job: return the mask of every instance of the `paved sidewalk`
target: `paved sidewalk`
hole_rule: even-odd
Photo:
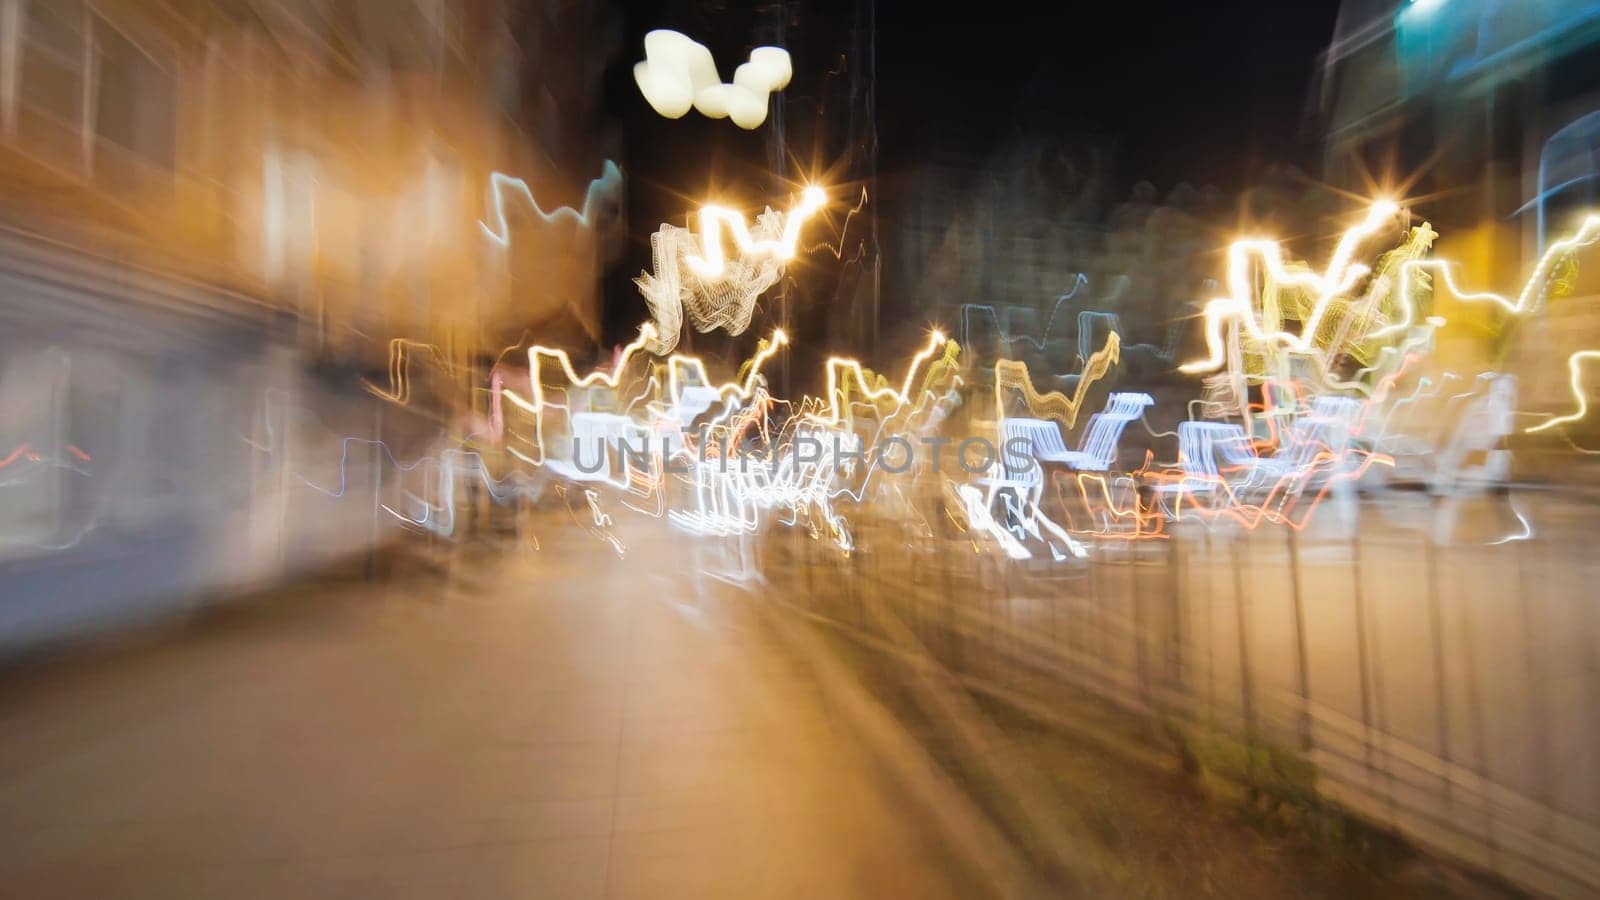
[[[444,575],[321,584],[217,608],[197,620],[5,671],[0,692],[0,895],[32,897],[443,897],[955,897],[945,855],[836,715],[803,665],[785,656],[742,604],[695,599],[673,543],[649,542],[619,561],[604,544],[581,537],[529,554],[483,552]]]

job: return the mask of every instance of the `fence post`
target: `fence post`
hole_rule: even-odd
[[[1515,551],[1521,613],[1523,619],[1526,674],[1531,712],[1535,720],[1534,732],[1537,736],[1539,784],[1539,799],[1547,803],[1554,799],[1552,752],[1550,745],[1551,733],[1548,702],[1545,687],[1548,667],[1545,655],[1537,651],[1544,630],[1542,616],[1536,620],[1530,598],[1544,596],[1531,581],[1527,568],[1522,561],[1522,552],[1535,552],[1533,544],[1519,542]],[[1534,567],[1542,575],[1547,570],[1544,564]],[[1542,540],[1538,555],[1545,556]]]
[[[1128,546],[1124,548],[1125,564],[1129,573],[1128,601],[1131,605],[1132,634],[1134,642],[1135,672],[1142,700],[1149,711],[1154,712],[1155,706],[1152,699],[1151,676],[1148,658],[1148,646],[1153,629],[1145,616],[1144,592],[1140,590],[1140,563],[1133,555],[1134,551],[1130,541]]]
[[[1447,763],[1452,763],[1449,698],[1446,679],[1447,674],[1444,656],[1443,613],[1438,587],[1437,552],[1432,533],[1423,536],[1425,565],[1424,574],[1433,652],[1434,674],[1436,683],[1440,758]],[[1447,774],[1444,778],[1444,790],[1447,800],[1453,796],[1453,781]],[[1436,517],[1440,498],[1436,497],[1432,501]]]
[[[1311,724],[1309,706],[1309,671],[1300,570],[1298,530],[1286,519],[1289,567],[1296,648],[1296,687],[1300,702],[1297,718],[1302,750],[1309,750],[1311,746]]]
[[[1351,556],[1353,587],[1353,598],[1356,634],[1361,717],[1363,728],[1362,742],[1364,754],[1369,770],[1372,766],[1373,738],[1372,708],[1373,702],[1369,655],[1361,549],[1361,530],[1357,528],[1351,532]]]
[[[1179,547],[1176,529],[1169,532],[1168,557],[1169,589],[1172,623],[1172,642],[1167,659],[1167,678],[1171,692],[1177,697],[1186,698],[1188,693],[1184,690],[1185,674],[1185,657],[1189,630],[1187,610],[1184,603],[1183,584],[1183,556]]]
[[[1240,679],[1241,711],[1245,722],[1247,737],[1253,741],[1256,733],[1256,719],[1253,698],[1252,674],[1249,655],[1247,600],[1239,555],[1239,542],[1244,532],[1234,534],[1230,542],[1230,554],[1233,571]]]

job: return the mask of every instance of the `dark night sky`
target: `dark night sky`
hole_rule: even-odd
[[[1034,133],[1093,133],[1114,140],[1117,151],[1112,183],[1119,198],[1138,180],[1151,180],[1164,191],[1181,180],[1235,190],[1252,182],[1265,165],[1287,161],[1314,171],[1318,135],[1306,133],[1305,118],[1317,57],[1330,41],[1339,0],[1236,0],[1222,3],[1112,0],[1047,4],[963,3],[942,15],[937,4],[884,1],[877,6],[878,165],[888,213],[893,213],[893,180],[921,160],[948,150],[973,159],[1003,146],[1022,122]],[[769,167],[767,125],[751,133],[692,114],[671,122],[655,115],[639,95],[630,70],[641,55],[646,30],[673,27],[710,46],[726,79],[752,46],[773,41],[771,4],[721,0],[639,0],[622,4],[622,42],[606,83],[605,108],[620,121],[631,246],[606,278],[608,333],[631,336],[640,307],[631,279],[649,260],[648,236],[658,221],[678,222],[709,195],[753,201],[787,194]],[[848,46],[855,0],[807,0],[788,5],[793,26],[783,42],[792,53],[796,77],[786,94],[796,101],[786,142],[803,164],[808,153],[802,109],[818,109],[818,98],[842,82],[825,71],[841,67],[837,51]]]
[[[1019,117],[1049,116],[1078,122],[1118,139],[1127,172],[1161,182],[1213,180],[1224,186],[1244,182],[1256,161],[1308,162],[1302,124],[1316,57],[1330,40],[1339,0],[1236,0],[1208,3],[1195,0],[1099,0],[1093,2],[950,4],[951,13],[939,14],[937,4],[889,0],[877,6],[879,129],[885,166],[926,153],[930,144],[971,145],[1002,138]],[[608,87],[607,104],[654,153],[664,149],[655,128],[639,128],[643,104],[631,82],[631,64],[642,56],[642,35],[653,27],[674,27],[711,46],[727,78],[749,47],[771,38],[761,31],[770,17],[764,4],[702,0],[636,0],[623,4],[623,42]],[[815,0],[791,5],[798,28],[788,36],[797,49],[818,30],[848,30],[852,3],[841,0]],[[677,123],[675,144],[713,136],[720,148],[730,144],[727,123],[711,132],[690,125],[695,115]],[[797,84],[804,66],[832,66],[833,59],[808,59],[796,52]]]
[[[1093,3],[1065,2],[1046,13],[932,16],[922,4],[883,3],[879,11],[880,131],[886,168],[933,143],[983,142],[1005,134],[1019,118],[1041,114],[1080,122],[1115,138],[1120,149],[1120,181],[1148,178],[1165,188],[1181,179],[1237,187],[1248,181],[1255,166],[1274,161],[1310,164],[1315,138],[1302,128],[1316,56],[1330,41],[1338,0],[1237,0],[1211,3],[1162,0],[1105,0]],[[946,97],[958,114],[940,111]],[[1013,5],[998,3],[975,8],[1001,9]]]

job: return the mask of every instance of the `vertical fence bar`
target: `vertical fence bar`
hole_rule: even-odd
[[[1168,540],[1168,589],[1173,632],[1167,660],[1167,687],[1172,697],[1177,698],[1177,702],[1186,703],[1193,697],[1185,688],[1187,669],[1185,657],[1188,651],[1189,632],[1188,611],[1185,605],[1183,588],[1184,560],[1176,533],[1172,533]]]
[[[1240,696],[1241,710],[1248,738],[1254,740],[1257,726],[1253,695],[1253,678],[1249,654],[1247,597],[1242,572],[1239,547],[1240,535],[1235,535],[1230,541],[1230,554],[1233,574],[1240,678]]]
[[[1431,632],[1436,698],[1435,702],[1438,716],[1439,757],[1447,763],[1452,763],[1449,696],[1446,678],[1445,647],[1443,628],[1442,602],[1438,587],[1437,554],[1433,536],[1424,535],[1424,572],[1429,624]],[[1444,789],[1447,805],[1453,792],[1452,779],[1447,775],[1444,779]],[[1439,498],[1433,498],[1436,519]]]
[[[1300,573],[1300,564],[1298,530],[1291,524],[1286,523],[1285,528],[1287,534],[1289,573],[1291,584],[1292,612],[1296,652],[1296,689],[1299,700],[1299,708],[1297,712],[1297,725],[1302,750],[1309,750],[1311,746],[1311,731],[1308,654],[1304,618],[1304,609]]]
[[[1370,772],[1373,765],[1372,705],[1373,701],[1368,642],[1368,627],[1366,619],[1365,589],[1363,579],[1360,528],[1352,529],[1350,542],[1353,592],[1353,607],[1355,622],[1361,721],[1363,726],[1362,741],[1365,760]]]

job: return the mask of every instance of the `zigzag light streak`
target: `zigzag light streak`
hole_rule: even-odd
[[[840,507],[906,499],[887,447],[932,434],[944,417],[918,420],[927,400],[946,413],[963,399],[942,387],[959,364],[959,348],[935,331],[892,381],[853,358],[833,355],[824,362],[825,394],[788,401],[770,396],[762,369],[790,340],[781,329],[729,381],[715,383],[703,358],[665,353],[641,374],[636,357],[674,345],[687,315],[696,328],[742,333],[760,293],[798,252],[805,222],[827,203],[823,189],[809,186],[786,213],[768,210],[751,225],[737,212],[712,204],[700,209],[693,229],[662,226],[656,275],[639,280],[654,317],[608,367],[580,374],[565,350],[535,344],[528,349],[528,389],[507,387],[510,371],[492,373],[494,433],[503,437],[502,399],[533,415],[534,425],[506,453],[585,493],[596,533],[608,536],[614,510],[631,509],[707,536],[744,537],[772,522],[830,535],[842,551],[855,545]],[[1320,272],[1288,259],[1277,241],[1241,240],[1228,247],[1226,294],[1208,302],[1203,311],[1207,356],[1179,367],[1187,373],[1225,370],[1244,388],[1225,409],[1199,415],[1238,420],[1151,435],[1180,438],[1178,461],[1156,464],[1151,450],[1133,470],[1075,471],[1070,476],[1011,482],[997,495],[994,471],[968,485],[950,483],[949,504],[974,535],[988,535],[1008,557],[1029,558],[1041,541],[1057,561],[1086,553],[1073,534],[1123,540],[1168,538],[1167,523],[1191,520],[1304,528],[1328,494],[1394,461],[1383,442],[1394,411],[1423,397],[1424,386],[1393,402],[1402,373],[1427,353],[1442,318],[1424,313],[1430,285],[1465,302],[1494,304],[1514,316],[1540,309],[1553,273],[1567,255],[1600,241],[1600,216],[1590,216],[1578,232],[1550,247],[1516,297],[1461,291],[1446,261],[1425,258],[1435,236],[1426,222],[1372,267],[1356,259],[1396,219],[1398,205],[1379,201],[1342,235]],[[1000,359],[992,369],[997,425],[1019,390],[1031,417],[1074,427],[1088,393],[1129,350],[1111,329],[1069,392],[1038,392],[1024,362]],[[646,441],[618,475],[547,455],[545,413],[565,409],[573,435]],[[482,457],[448,450],[424,471],[441,482],[436,504],[420,498],[421,517],[399,516],[422,527],[451,528],[453,482],[464,472],[482,476],[496,500],[509,492],[489,474]],[[582,210],[540,210],[524,184],[497,174],[487,238],[508,245],[504,193],[519,190],[543,220],[591,226],[613,165],[591,185]],[[407,370],[421,344],[392,341],[388,391],[368,387],[387,400],[405,404],[413,391]],[[1581,420],[1589,413],[1581,370],[1600,350],[1583,350],[1567,359],[1576,411],[1527,429],[1533,433]],[[1066,515],[1053,520],[1043,515],[1042,496],[1051,486]],[[691,441],[680,429],[698,421],[706,428]],[[1225,447],[1213,435],[1223,428],[1238,432]],[[1266,436],[1249,422],[1255,409],[1267,424]],[[611,490],[623,492],[618,506],[602,499]],[[553,483],[521,472],[532,486]],[[1455,436],[1475,427],[1464,419]],[[1008,516],[995,511],[1003,495]]]
[[[548,224],[564,221],[570,222],[584,229],[592,228],[596,219],[597,208],[604,192],[615,192],[620,188],[621,178],[620,170],[614,162],[607,160],[603,166],[602,175],[588,184],[581,213],[565,205],[547,213],[542,209],[525,180],[497,172],[490,175],[491,204],[496,225],[492,228],[485,222],[478,223],[485,237],[502,248],[508,248],[511,236],[505,212],[504,195],[505,190],[515,191],[525,198],[535,215]]]
[[[740,213],[715,205],[704,206],[699,213],[699,234],[665,223],[651,238],[654,271],[641,274],[635,281],[657,326],[658,337],[650,346],[652,354],[667,355],[677,344],[686,312],[691,325],[702,334],[720,328],[735,336],[747,329],[759,296],[779,280],[786,264],[796,256],[800,234],[806,221],[826,204],[826,194],[819,186],[806,187],[798,204],[786,214],[767,209],[756,221],[756,238]],[[725,254],[725,240],[732,239],[738,253],[731,259]]]
[[[1003,392],[1007,389],[1021,390],[1032,417],[1054,419],[1068,428],[1073,427],[1089,387],[1105,376],[1109,369],[1120,360],[1120,336],[1115,332],[1109,332],[1104,346],[1086,361],[1084,371],[1070,399],[1057,390],[1040,395],[1034,388],[1026,363],[1015,360],[1000,360],[995,363],[994,392],[998,419],[1003,419],[1004,399]]]
[[[1456,284],[1450,267],[1445,260],[1414,260],[1404,263],[1401,270],[1404,275],[1422,268],[1440,276],[1452,295],[1463,301],[1493,303],[1512,315],[1524,315],[1534,311],[1553,263],[1566,254],[1590,245],[1600,238],[1600,216],[1588,216],[1575,234],[1551,245],[1542,256],[1517,296],[1514,300],[1493,292],[1467,292]],[[1370,336],[1376,338],[1409,327],[1415,318],[1415,305],[1411,298],[1411,279],[1405,277],[1400,284],[1401,306],[1406,316],[1400,321],[1375,332]]]
[[[845,357],[829,357],[825,364],[827,383],[827,401],[829,405],[829,415],[816,420],[835,426],[845,419],[841,412],[842,392],[839,385],[840,372],[848,372],[866,398],[874,402],[887,396],[895,402],[897,409],[904,406],[911,395],[912,385],[918,370],[924,362],[939,352],[945,340],[941,332],[932,331],[928,346],[914,356],[909,364],[900,389],[896,391],[891,385],[875,389],[868,384],[861,363],[857,360]]]
[[[1275,342],[1291,350],[1315,353],[1313,343],[1322,317],[1331,301],[1338,295],[1347,291],[1370,270],[1368,266],[1350,261],[1355,249],[1398,213],[1399,207],[1390,201],[1381,201],[1371,206],[1365,221],[1344,233],[1323,274],[1291,272],[1284,264],[1282,249],[1278,242],[1267,240],[1241,240],[1231,245],[1228,253],[1229,263],[1227,281],[1231,295],[1209,301],[1203,309],[1208,357],[1180,366],[1180,372],[1199,373],[1217,371],[1224,366],[1226,353],[1222,330],[1225,322],[1236,322],[1252,339],[1262,343]],[[1267,269],[1268,277],[1278,284],[1310,287],[1317,296],[1311,314],[1303,323],[1299,334],[1267,329],[1258,321],[1253,300],[1256,293],[1249,262],[1256,256]]]
[[[1451,289],[1464,300],[1494,302],[1512,314],[1521,315],[1531,311],[1535,306],[1552,264],[1567,253],[1592,244],[1600,237],[1600,214],[1586,217],[1579,230],[1570,237],[1553,243],[1542,256],[1515,301],[1490,293],[1470,294],[1459,292],[1451,281]]]
[[[714,386],[720,395],[732,393],[742,399],[747,399],[751,396],[763,365],[781,349],[788,345],[788,335],[781,329],[776,329],[767,347],[757,352],[753,358],[751,368],[742,384],[732,381]],[[682,387],[679,371],[685,369],[691,369],[697,373],[700,384],[711,386],[711,381],[704,362],[699,357],[679,354],[674,354],[666,361],[669,377],[669,398],[676,404],[682,397]]]
[[[385,391],[363,378],[363,384],[367,389],[380,398],[402,405],[408,404],[410,399],[410,383],[407,376],[410,365],[410,350],[415,349],[430,351],[437,358],[443,359],[437,347],[430,343],[400,338],[390,340],[390,357],[388,369],[390,387]]]
[[[1232,296],[1211,300],[1203,309],[1208,356],[1181,366],[1180,371],[1195,373],[1214,371],[1222,367],[1227,357],[1222,327],[1233,321],[1256,343],[1275,343],[1287,349],[1322,357],[1314,342],[1322,317],[1335,297],[1347,291],[1369,268],[1349,261],[1354,249],[1397,212],[1397,206],[1386,201],[1373,204],[1364,223],[1346,232],[1324,274],[1293,273],[1284,266],[1280,245],[1270,241],[1238,241],[1230,247],[1228,281]],[[1445,260],[1408,260],[1400,264],[1398,294],[1403,317],[1364,336],[1376,340],[1412,328],[1417,321],[1413,274],[1424,271],[1439,277],[1450,294],[1466,302],[1492,303],[1513,316],[1527,315],[1537,308],[1554,263],[1567,254],[1600,241],[1600,215],[1590,215],[1573,235],[1550,245],[1514,299],[1496,293],[1464,290],[1455,280],[1451,267]],[[1267,267],[1267,277],[1279,285],[1311,287],[1318,297],[1298,334],[1267,329],[1258,321],[1253,300],[1255,290],[1249,262],[1254,255]],[[1575,419],[1559,417],[1528,430],[1542,430]],[[1442,317],[1432,316],[1425,322],[1434,329],[1446,323]],[[1330,386],[1347,389],[1356,385],[1350,381],[1340,381]],[[1407,347],[1393,349],[1393,356],[1404,357]],[[1426,338],[1421,335],[1408,343],[1414,344]]]
[[[539,456],[528,461],[541,465],[545,460],[543,410],[547,404],[542,378],[542,360],[548,358],[556,361],[571,387],[585,387],[602,384],[609,388],[616,388],[630,358],[656,337],[654,325],[647,322],[641,326],[639,336],[624,348],[619,361],[612,373],[597,370],[580,377],[572,365],[569,355],[562,349],[535,345],[529,348],[531,400],[522,398],[509,388],[501,388],[498,393],[535,417],[536,427],[536,445]]]
[[[687,255],[682,262],[701,279],[718,280],[725,274],[724,233],[732,238],[740,253],[749,259],[770,256],[786,262],[794,257],[802,227],[806,220],[827,204],[827,195],[819,186],[809,186],[802,191],[801,202],[786,214],[782,236],[776,240],[753,240],[743,214],[714,204],[703,206],[699,212],[702,255]]]
[[[1576,412],[1566,415],[1556,417],[1538,425],[1525,429],[1525,433],[1534,433],[1546,430],[1565,423],[1579,421],[1586,417],[1588,412],[1588,403],[1583,387],[1581,364],[1584,360],[1600,359],[1600,350],[1584,350],[1573,353],[1568,357],[1569,385],[1577,404]]]
[[[1024,342],[1042,351],[1051,337],[1054,324],[1062,307],[1075,298],[1078,292],[1088,284],[1088,276],[1082,272],[1074,276],[1072,288],[1057,297],[1037,339],[1028,335],[1010,333],[1000,325],[997,307],[990,304],[963,304],[961,308],[962,322],[961,330],[963,342],[970,340],[972,315],[979,312],[987,314],[993,324],[995,332],[1008,348],[1016,342]]]
[[[503,412],[498,400],[503,397],[535,417],[535,444],[541,450],[537,458],[511,451],[530,464],[542,466],[544,440],[543,417],[545,407],[555,405],[545,399],[542,359],[555,359],[569,387],[587,387],[599,384],[616,389],[629,360],[655,337],[654,324],[646,322],[640,329],[639,337],[623,349],[618,364],[612,373],[597,370],[580,377],[572,365],[570,357],[564,350],[536,345],[529,349],[531,399],[525,399],[513,390],[503,386],[503,375],[492,376],[492,433],[497,441],[504,433]],[[714,387],[720,395],[749,399],[755,390],[763,365],[789,342],[786,333],[780,329],[775,331],[768,347],[753,356],[751,367],[742,384],[729,381]],[[686,369],[696,372],[702,384],[710,384],[705,363],[696,356],[674,354],[665,361],[669,376],[669,396],[674,405],[682,399],[682,389],[679,371]]]

